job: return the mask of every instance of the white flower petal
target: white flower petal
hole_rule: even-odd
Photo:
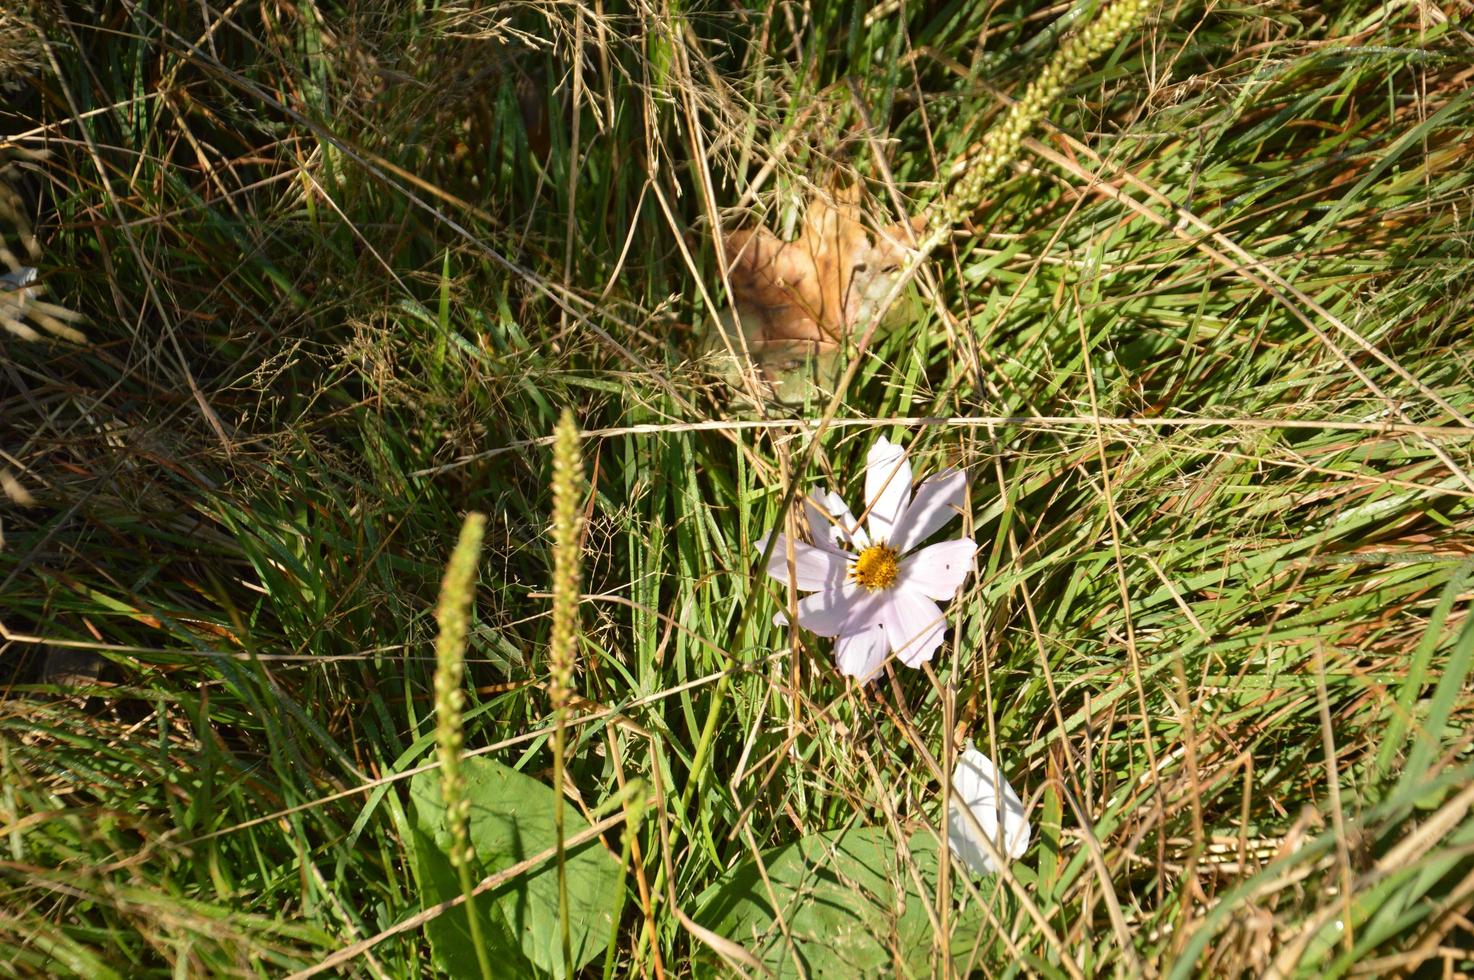
[[[895,529],[888,543],[900,553],[904,554],[918,545],[960,513],[966,497],[966,473],[959,469],[953,469],[934,475],[921,483],[912,502],[906,509],[903,520]]]
[[[886,598],[880,608],[889,646],[903,663],[914,668],[930,661],[942,643],[946,625],[945,618],[935,602],[918,591],[897,587],[882,593]]]
[[[799,625],[820,636],[835,637],[854,630],[865,624],[874,601],[870,593],[854,585],[846,585],[839,588],[818,592],[798,601],[798,617]]]
[[[794,561],[792,575],[795,587],[801,591],[809,592],[837,588],[846,580],[849,567],[849,559],[841,553],[820,549],[799,541],[793,541]],[[776,580],[786,584],[790,578],[785,535],[780,533],[776,537],[767,566],[767,573]]]
[[[888,644],[884,630],[874,617],[869,617],[857,624],[852,631],[848,631],[836,639],[834,649],[837,667],[841,673],[858,679],[863,682],[870,680],[878,672],[888,653]]]
[[[897,589],[914,589],[933,599],[944,601],[953,598],[967,576],[973,569],[977,547],[974,541],[964,538],[941,542],[927,547],[902,560],[898,567]]]
[[[865,504],[868,511],[868,525],[872,542],[889,542],[897,525],[902,524],[911,490],[912,471],[904,449],[881,436],[869,451],[867,462]]]
[[[948,835],[951,851],[978,875],[994,873],[998,866],[980,840],[980,836],[992,842],[999,852],[1012,859],[1020,858],[1027,849],[1032,834],[1020,798],[988,757],[976,749],[969,739],[966,750],[958,760],[952,779],[952,795],[949,810]]]
[[[850,508],[838,494],[831,491],[825,497],[823,502],[842,534],[854,547],[858,551],[869,547],[871,543],[870,537],[859,523]]]
[[[845,547],[850,544],[849,536],[836,519],[830,515],[826,498],[815,495],[804,498],[803,504],[811,536],[815,546],[821,549],[836,553],[844,553]]]

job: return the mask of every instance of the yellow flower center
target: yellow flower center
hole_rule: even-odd
[[[850,576],[857,584],[868,590],[873,591],[889,588],[893,585],[897,576],[898,552],[884,543],[872,545],[861,552],[851,568]]]

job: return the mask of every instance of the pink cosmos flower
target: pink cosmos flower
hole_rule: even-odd
[[[952,599],[973,567],[977,544],[965,537],[914,550],[961,511],[967,489],[964,471],[950,468],[925,480],[911,496],[912,471],[904,450],[881,436],[868,453],[865,483],[865,526],[861,526],[839,496],[829,491],[823,498],[804,500],[813,544],[793,540],[792,582],[798,591],[812,593],[798,603],[798,624],[821,636],[835,638],[835,655],[839,672],[865,681],[873,677],[890,653],[913,668],[931,660],[942,643],[947,622],[937,602]],[[787,536],[778,533],[767,567],[768,575],[786,584],[790,579]],[[766,537],[757,546],[766,548]]]

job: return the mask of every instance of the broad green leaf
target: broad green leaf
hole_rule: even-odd
[[[909,838],[904,855],[886,827],[867,827],[816,834],[765,853],[760,862],[748,862],[733,868],[703,895],[697,919],[702,925],[743,946],[777,976],[845,977],[870,976],[931,976],[935,957],[935,933],[928,907],[935,907],[938,865],[937,838],[924,830]],[[964,968],[982,931],[983,915],[974,902],[951,915],[951,951]],[[988,947],[987,935],[981,936],[980,952]],[[993,886],[982,883],[983,895],[989,895]]]
[[[470,837],[475,853],[473,876],[477,880],[513,866],[556,845],[553,817],[554,791],[542,783],[493,760],[472,757],[462,762],[470,803]],[[492,948],[493,960],[510,975],[564,977],[559,915],[556,861],[551,857],[497,889],[476,897],[474,914],[480,916],[483,938]],[[575,971],[601,953],[607,944],[624,881],[620,864],[597,839],[568,851],[566,866],[572,957]],[[414,775],[410,791],[414,811],[416,875],[426,907],[461,895],[459,883],[448,858],[450,844],[437,771]],[[453,977],[480,977],[464,906],[435,917],[425,928],[438,966]],[[565,837],[572,837],[590,826],[571,806],[564,810]]]

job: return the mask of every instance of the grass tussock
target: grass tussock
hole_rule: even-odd
[[[515,4],[33,3],[0,14],[0,260],[41,270],[26,334],[0,332],[0,959],[20,975],[288,974],[331,962],[368,976],[433,972],[410,778],[437,759],[434,602],[465,514],[487,514],[465,655],[460,745],[561,791],[569,821],[621,866],[624,886],[582,975],[677,976],[714,969],[822,974],[781,910],[767,934],[716,935],[703,903],[731,869],[817,833],[880,827],[894,846],[942,826],[940,769],[967,736],[997,760],[1028,806],[1036,841],[1005,878],[932,881],[896,846],[894,879],[921,882],[932,947],[919,954],[875,929],[896,970],[949,975],[1441,975],[1473,970],[1474,366],[1470,353],[1474,121],[1468,3],[1160,4],[1056,83],[1042,118],[994,161],[1012,106],[1093,12],[1089,4]],[[771,625],[788,592],[764,576],[754,542],[784,522],[789,493],[832,486],[855,500],[867,447],[881,433],[909,446],[919,473],[965,465],[979,569],[950,609],[948,642],[926,673],[895,667],[865,690],[843,683],[824,640]],[[721,228],[765,226],[788,242],[836,187],[853,188],[873,230],[928,213],[937,247],[884,327],[835,341],[843,374],[780,404],[704,365],[729,298],[715,242]],[[583,429],[582,602],[551,677],[553,430],[565,408]],[[574,962],[566,912],[553,974]]]

